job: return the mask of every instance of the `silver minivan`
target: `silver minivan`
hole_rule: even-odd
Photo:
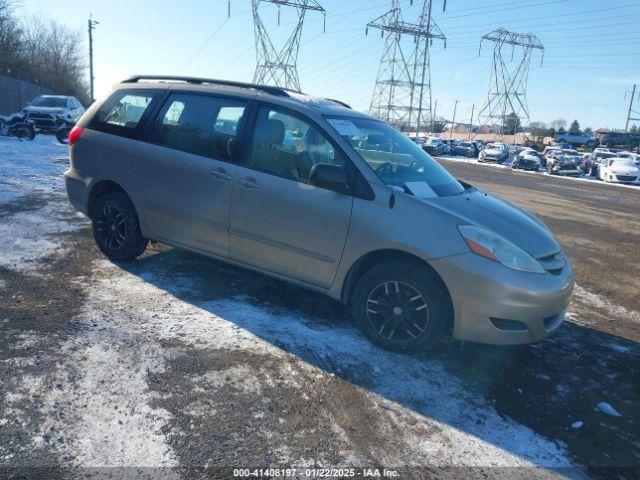
[[[353,110],[339,101],[317,98],[275,87],[196,78],[147,76],[125,79],[106,100],[92,105],[69,136],[70,166],[64,177],[70,202],[91,219],[96,242],[107,258],[128,262],[143,253],[149,240],[170,244],[282,279],[350,304],[355,321],[370,340],[385,348],[402,351],[428,350],[444,333],[463,340],[493,344],[524,344],[542,339],[562,324],[573,287],[573,270],[551,232],[533,215],[493,195],[457,180],[416,144],[384,122]]]

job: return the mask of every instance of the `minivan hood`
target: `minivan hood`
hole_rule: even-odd
[[[448,213],[461,224],[473,225],[485,228],[501,236],[519,247],[534,257],[540,258],[560,251],[560,246],[551,233],[536,217],[520,208],[491,194],[480,191],[454,196],[427,200],[430,204]]]

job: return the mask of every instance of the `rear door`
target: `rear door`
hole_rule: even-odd
[[[131,157],[131,168],[137,199],[146,227],[156,239],[227,257],[229,253],[229,210],[233,180],[236,169],[234,162],[238,136],[243,128],[243,120],[247,105],[247,101],[191,92],[172,92],[161,107],[149,131],[147,140],[139,142],[134,146]]]
[[[309,182],[310,169],[317,163],[327,163],[346,166],[345,157],[311,121],[295,113],[263,105],[258,108],[252,136],[234,181],[230,226],[230,254],[233,259],[321,287],[329,288],[339,265],[349,229],[353,200],[353,196],[312,186]]]

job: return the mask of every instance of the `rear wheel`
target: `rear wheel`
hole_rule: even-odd
[[[356,322],[367,338],[380,347],[394,351],[408,352],[427,351],[437,343],[446,327],[452,320],[453,314],[450,300],[446,289],[435,275],[426,269],[410,263],[399,262],[379,264],[365,273],[356,286],[352,300],[352,311]]]
[[[92,222],[94,237],[99,248],[108,258],[118,261],[124,261],[131,260],[143,253],[147,246],[148,242],[141,234],[137,215],[131,202],[127,195],[121,192],[115,192],[99,197],[92,209]]]
[[[24,125],[26,126],[20,126],[16,128],[16,137],[20,139],[34,140],[35,136],[35,131],[33,127],[29,125]]]

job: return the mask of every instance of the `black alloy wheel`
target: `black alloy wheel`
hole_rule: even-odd
[[[379,336],[386,340],[400,343],[413,341],[423,335],[428,325],[430,317],[430,309],[425,299],[419,291],[409,284],[399,281],[388,281],[378,285],[372,289],[367,298],[367,316],[370,326],[377,332]]]

